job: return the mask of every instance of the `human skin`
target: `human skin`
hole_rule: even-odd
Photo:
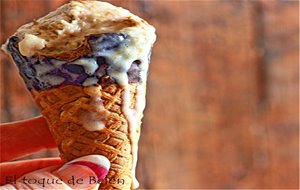
[[[104,156],[94,155],[83,157],[71,162],[65,163],[59,158],[46,158],[17,161],[10,161],[32,153],[51,148],[55,148],[56,146],[48,128],[46,120],[42,117],[36,117],[29,119],[16,122],[1,124],[0,129],[0,143],[1,147],[0,162],[0,174],[1,189],[25,189],[38,188],[51,189],[55,188],[64,189],[96,189],[99,187],[99,183],[88,183],[88,181],[91,177],[100,181],[104,178],[108,171],[109,166],[106,165],[108,161]],[[34,179],[47,179],[57,181],[52,184],[40,184],[36,183],[32,184],[28,184],[28,181],[23,181],[24,177]],[[83,183],[73,184],[66,183],[72,176],[83,179]],[[103,161],[102,163],[93,163],[90,161],[96,159]],[[17,183],[13,183],[16,178]],[[12,184],[7,184],[9,182]]]

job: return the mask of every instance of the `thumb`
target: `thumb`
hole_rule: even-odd
[[[109,161],[106,157],[99,155],[90,155],[88,156],[80,157],[65,164],[60,168],[52,173],[56,176],[63,180],[65,183],[73,189],[98,189],[100,182],[104,179],[108,172],[110,166],[110,162]]]
[[[19,178],[16,183],[9,185],[2,186],[1,189],[69,189],[88,189],[98,189],[101,181],[104,179],[108,172],[110,166],[110,162],[106,157],[99,155],[89,155],[87,156],[81,157],[66,163],[62,166],[58,168],[56,167],[49,167],[29,173]]]

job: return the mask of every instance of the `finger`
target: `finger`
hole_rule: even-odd
[[[3,189],[7,188],[16,189],[79,189],[98,189],[100,182],[104,179],[108,172],[110,164],[107,158],[103,156],[97,155],[89,155],[74,160],[65,164],[61,167],[57,169],[55,167],[51,167],[35,171],[27,174],[18,179],[15,184],[7,185],[0,187]],[[93,181],[90,180],[93,179]]]
[[[16,122],[12,123],[2,124],[0,128],[0,139],[1,149],[0,160],[1,162],[10,160],[45,149],[52,148],[56,147],[54,140],[51,135],[46,121],[42,116],[30,119]]]
[[[63,161],[59,158],[49,158],[45,159],[38,159],[21,161],[2,163],[0,165],[0,169],[1,173],[0,177],[1,181],[0,181],[2,185],[8,183],[13,180],[18,178],[27,173],[43,168],[50,166],[63,164]]]
[[[1,190],[17,190],[21,189],[23,190],[42,189],[47,189],[51,190],[55,189],[64,190],[72,190],[69,186],[56,176],[51,173],[47,171],[41,170],[42,171],[38,171],[30,173],[21,177],[17,181],[10,184],[6,184],[6,185],[0,187]]]
[[[68,185],[73,189],[78,189],[76,188],[85,189],[95,187],[99,188],[98,187],[100,183],[106,176],[110,167],[110,163],[108,159],[106,157],[99,155],[88,155],[90,156],[85,156],[74,160],[65,165],[59,169],[55,172],[53,173],[55,174],[61,178],[62,180],[67,181],[72,178],[76,179],[83,179],[81,183],[80,184],[80,180],[77,183],[73,184],[75,183]],[[94,184],[95,186],[90,186]],[[75,178],[74,174],[76,174]]]

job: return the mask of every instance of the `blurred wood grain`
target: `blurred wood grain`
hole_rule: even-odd
[[[270,189],[298,189],[299,179],[299,119],[299,70],[298,66],[299,54],[299,5],[298,1],[148,1],[112,1],[113,4],[121,6],[144,18],[156,27],[158,39],[153,50],[148,82],[147,105],[143,122],[137,173],[142,188],[164,188],[168,189],[207,188],[223,189],[227,188]],[[0,86],[1,92],[1,123],[32,117],[39,113],[17,72],[16,68],[1,51],[1,62],[0,66],[1,78]],[[21,25],[43,15],[67,1],[61,0],[1,0],[1,43]],[[38,157],[56,154],[55,153],[39,153]]]

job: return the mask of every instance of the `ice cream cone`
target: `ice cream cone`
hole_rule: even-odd
[[[21,75],[36,102],[47,121],[51,132],[59,148],[61,158],[66,161],[90,154],[99,154],[107,157],[112,164],[106,179],[100,185],[100,189],[133,189],[138,187],[138,182],[135,176],[135,170],[137,159],[138,142],[140,134],[140,127],[145,105],[145,95],[147,75],[150,58],[151,50],[156,38],[155,29],[145,21],[126,10],[107,3],[91,0],[89,1],[72,1],[65,5],[32,23],[27,24],[19,28],[15,34],[11,36],[3,48],[11,56],[18,67]]]
[[[106,156],[111,161],[111,167],[106,179],[102,183],[100,188],[105,189],[130,189],[132,182],[132,161],[133,163],[132,148],[131,141],[128,123],[122,108],[124,101],[129,101],[124,99],[124,88],[115,84],[108,84],[102,83],[101,85],[90,87],[83,87],[70,85],[47,90],[32,90],[31,92],[44,117],[47,119],[50,130],[54,137],[59,149],[61,158],[67,161],[86,155],[93,154],[98,154]],[[140,84],[129,84],[130,93],[130,100],[131,104],[128,109],[135,109],[136,100],[140,99],[145,97],[138,98],[137,96],[142,94],[137,94],[138,86],[144,91],[145,86]],[[83,124],[83,116],[90,119],[89,125],[94,125],[93,122],[99,122],[105,126],[101,131],[88,131],[81,125],[87,125],[87,123]],[[135,121],[139,124],[133,133],[134,139],[138,140],[140,133],[141,113],[140,111],[139,121]],[[104,109],[98,109],[96,108],[103,105]],[[100,102],[96,102],[99,97]]]

